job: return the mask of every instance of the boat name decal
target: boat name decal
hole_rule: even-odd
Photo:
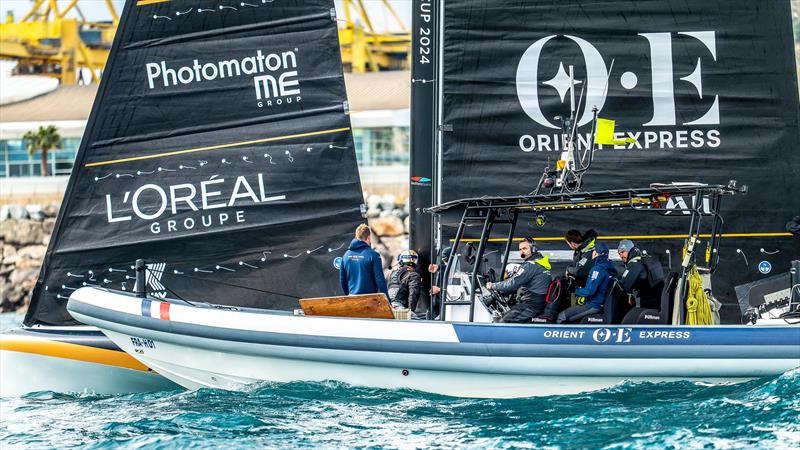
[[[586,341],[591,339],[591,342],[602,344],[624,344],[649,340],[674,340],[678,339],[683,340],[690,339],[691,335],[691,331],[659,330],[641,330],[636,332],[631,328],[599,328],[591,330],[547,330],[543,332],[543,338],[556,339]]]
[[[214,62],[202,62],[195,58],[190,66],[169,67],[166,61],[150,62],[145,64],[148,87],[152,90],[158,87],[166,88],[206,81],[252,75],[256,101],[259,108],[295,103],[302,101],[300,83],[298,77],[296,49],[288,51],[264,54],[261,50],[257,50],[256,54],[239,59],[235,58]]]
[[[134,337],[129,337],[134,349],[138,353],[143,353],[145,349],[155,349],[156,346],[153,340],[144,338]]]

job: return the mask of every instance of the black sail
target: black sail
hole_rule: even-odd
[[[345,251],[355,226],[362,221],[362,196],[347,107],[333,0],[232,1],[141,0],[127,2],[88,123],[25,323],[74,324],[64,307],[71,291],[87,284],[131,291],[134,285],[132,263],[139,257],[149,262],[148,289],[151,293],[219,304],[281,309],[294,307],[297,298],[332,294],[338,292],[338,258]]]
[[[532,2],[509,2],[490,0],[445,0],[443,10],[443,38],[441,59],[442,119],[441,175],[437,179],[441,202],[466,197],[526,194],[534,190],[544,167],[557,161],[564,146],[555,116],[570,115],[569,69],[572,65],[577,83],[574,91],[580,121],[579,135],[585,142],[591,130],[591,107],[598,106],[601,116],[616,120],[616,129],[638,139],[637,145],[602,147],[584,181],[584,190],[646,186],[654,182],[698,182],[727,184],[732,178],[751,187],[747,195],[724,199],[722,213],[725,219],[715,291],[728,305],[736,304],[732,286],[787,272],[791,259],[800,259],[800,237],[787,231],[787,223],[800,214],[800,144],[798,92],[789,0],[752,1],[748,0],[548,0]],[[522,222],[516,234],[541,237],[542,246],[566,250],[560,237],[568,228],[596,228],[601,236],[632,237],[667,264],[677,267],[681,246],[680,236],[689,226],[678,211],[670,217],[644,214],[569,214],[550,217],[544,228]],[[675,199],[674,206],[692,205],[688,199]],[[739,308],[731,307],[722,311],[737,313]]]

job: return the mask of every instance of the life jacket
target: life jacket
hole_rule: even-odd
[[[404,305],[408,305],[408,301],[409,291],[404,276],[408,270],[415,270],[409,266],[400,266],[392,271],[389,278],[388,291],[390,303],[398,302]]]
[[[646,269],[649,286],[653,288],[663,283],[665,279],[665,276],[662,265],[655,258],[648,256],[643,256],[642,259],[642,263]]]
[[[648,286],[652,289],[655,288],[665,281],[665,275],[663,271],[663,268],[660,263],[650,256],[645,256],[640,253],[628,260],[628,264],[640,262],[644,268],[646,273]]]

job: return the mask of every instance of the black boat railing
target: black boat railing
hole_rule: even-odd
[[[475,319],[475,301],[479,289],[478,282],[486,246],[491,236],[492,226],[496,223],[510,224],[503,251],[501,277],[504,277],[518,220],[524,215],[532,214],[543,220],[543,213],[585,210],[628,210],[653,212],[665,215],[677,211],[666,206],[672,196],[688,196],[694,199],[691,206],[681,210],[680,217],[691,216],[682,256],[677,298],[679,304],[684,305],[689,272],[693,266],[705,273],[713,273],[719,261],[719,248],[724,221],[720,214],[723,195],[746,194],[747,186],[738,187],[733,179],[728,185],[716,185],[695,183],[677,184],[654,184],[646,188],[623,189],[583,192],[469,198],[452,201],[424,209],[426,213],[439,214],[456,209],[463,209],[451,252],[452,255],[459,255],[459,249],[464,240],[465,228],[471,224],[478,225],[482,227],[474,262],[469,272],[469,301],[459,300],[447,302],[448,283],[453,270],[453,263],[447,265],[444,273],[439,315],[440,320],[447,320],[447,306],[469,305],[469,322]],[[701,243],[703,218],[711,217],[711,231],[706,242],[705,252],[701,265],[697,261],[697,247]],[[685,320],[684,308],[680,307],[677,313],[676,322],[683,324]]]

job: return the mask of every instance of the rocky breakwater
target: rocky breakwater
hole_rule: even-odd
[[[7,205],[0,207],[0,312],[16,311],[26,309],[30,301],[31,294],[54,226],[59,205],[49,205],[44,207],[37,205],[22,206]]]
[[[19,311],[27,308],[55,223],[59,205],[40,206],[36,205],[21,206],[16,205],[0,206],[0,312]],[[373,246],[381,254],[386,277],[396,262],[396,256],[402,251],[408,248],[409,215],[408,204],[392,195],[377,196],[365,193],[368,221],[374,233]]]
[[[396,265],[396,256],[402,251],[408,249],[409,217],[409,204],[393,195],[385,195],[381,196],[365,193],[365,200],[367,207],[367,218],[374,235],[373,246],[382,256],[384,272],[388,278],[392,266]]]

